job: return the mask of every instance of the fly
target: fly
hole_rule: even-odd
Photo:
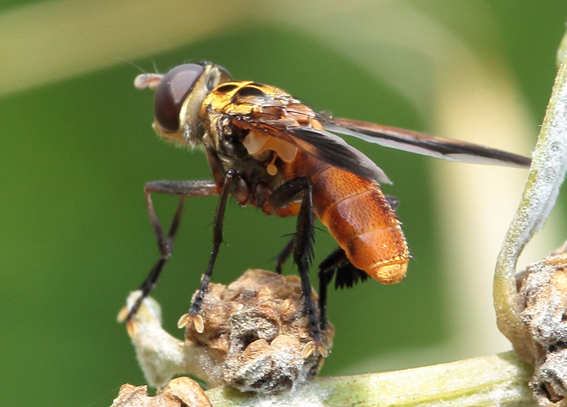
[[[192,322],[199,333],[204,330],[203,318],[199,315],[222,240],[223,221],[227,199],[230,195],[242,206],[251,205],[260,208],[266,215],[297,216],[296,232],[276,259],[276,272],[281,273],[281,265],[291,256],[298,268],[312,339],[302,352],[305,358],[318,351],[325,358],[328,353],[321,334],[327,327],[326,304],[328,284],[335,276],[335,287],[349,287],[370,277],[384,284],[398,283],[405,277],[410,254],[396,211],[397,200],[382,193],[379,185],[391,183],[384,171],[365,155],[334,133],[355,137],[384,146],[454,161],[526,167],[531,163],[529,158],[482,146],[387,126],[331,116],[314,110],[278,87],[250,81],[233,81],[225,68],[208,62],[181,65],[164,74],[143,74],[136,78],[135,87],[156,89],[153,127],[160,136],[182,146],[203,147],[213,176],[213,180],[148,182],[145,187],[145,196],[151,223],[158,242],[160,258],[140,287],[142,295],[133,308],[122,313],[128,320],[154,288],[172,249],[186,197],[218,195],[219,199],[213,223],[214,238],[211,257],[189,311],[179,319],[179,328]],[[313,301],[308,273],[313,256],[315,216],[327,227],[339,246],[319,266],[319,316]],[[156,213],[150,196],[154,192],[181,196],[180,203],[169,230],[164,232]]]

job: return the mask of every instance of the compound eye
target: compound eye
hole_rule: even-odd
[[[164,130],[171,132],[179,131],[180,121],[180,111],[184,101],[193,88],[193,87],[204,71],[204,67],[197,64],[185,64],[177,67],[168,72],[162,79],[156,91],[154,101],[154,109],[155,119]]]

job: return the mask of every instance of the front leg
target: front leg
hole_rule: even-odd
[[[204,297],[208,287],[212,274],[217,255],[221,244],[223,240],[223,223],[227,199],[230,193],[230,189],[234,178],[237,174],[235,170],[230,169],[225,173],[224,183],[220,195],[213,223],[213,247],[209,263],[205,272],[202,277],[200,286],[198,291],[187,314],[182,315],[178,322],[178,328],[184,328],[189,322],[193,322],[195,328],[198,333],[204,332],[204,325],[203,318],[199,315]]]
[[[174,240],[179,226],[186,197],[192,197],[216,195],[219,193],[219,188],[214,181],[209,180],[197,181],[169,181],[165,180],[161,181],[148,182],[145,186],[144,192],[150,221],[156,238],[160,254],[159,259],[140,286],[141,295],[130,309],[124,307],[119,314],[119,321],[125,320],[130,321],[140,306],[142,302],[151,292],[155,287],[163,269],[167,261],[171,254]],[[151,197],[151,192],[157,192],[172,195],[179,195],[181,198],[179,205],[167,234],[165,234],[155,210]]]

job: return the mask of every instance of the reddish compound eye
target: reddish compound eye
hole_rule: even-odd
[[[193,88],[193,87],[204,71],[204,67],[197,64],[185,64],[177,67],[168,72],[162,79],[156,91],[154,101],[154,109],[155,119],[163,129],[170,132],[174,132],[179,130],[180,122],[180,111],[184,101]]]

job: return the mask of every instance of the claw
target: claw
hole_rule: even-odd
[[[117,316],[117,320],[119,323],[128,322],[134,317],[138,310],[142,305],[142,303],[145,298],[141,290],[137,290],[130,293],[126,301],[126,305],[122,307]]]
[[[313,341],[309,341],[305,346],[302,352],[302,356],[305,360],[306,359],[315,351],[316,347],[315,343]]]
[[[323,358],[327,358],[329,353],[329,352],[326,346],[322,344],[319,344],[317,347],[317,351],[320,353]]]
[[[302,357],[306,359],[307,358],[313,355],[315,356],[320,355],[324,358],[327,358],[328,354],[328,350],[325,345],[321,343],[317,343],[313,341],[310,341],[304,348],[302,352]]]
[[[129,320],[128,322],[127,320],[126,326],[127,332],[130,337],[133,338],[136,336],[137,332],[137,328],[135,322],[131,320]]]
[[[302,352],[302,356],[305,360],[306,359],[311,356],[314,355],[320,354],[323,358],[327,358],[328,354],[328,350],[326,346],[318,341],[309,341],[305,346]]]
[[[193,316],[188,313],[182,315],[178,321],[177,325],[179,329],[186,327],[191,321],[194,325],[195,329],[198,333],[203,333],[204,329],[204,322],[203,318],[199,315],[197,315]]]
[[[184,313],[179,319],[177,323],[177,327],[180,329],[184,328],[190,322],[191,318],[191,317],[188,313]]]
[[[199,333],[203,333],[204,329],[204,323],[203,319],[200,315],[196,315],[194,318],[193,322],[196,330]]]
[[[119,323],[123,323],[128,318],[129,312],[129,308],[125,305],[119,312],[117,316],[117,320]]]
[[[134,340],[141,332],[146,331],[148,324],[152,324],[154,322],[161,324],[161,309],[158,303],[150,297],[143,297],[143,293],[139,290],[130,293],[126,301],[126,305],[121,308],[117,316],[118,323],[125,323],[128,335]]]

